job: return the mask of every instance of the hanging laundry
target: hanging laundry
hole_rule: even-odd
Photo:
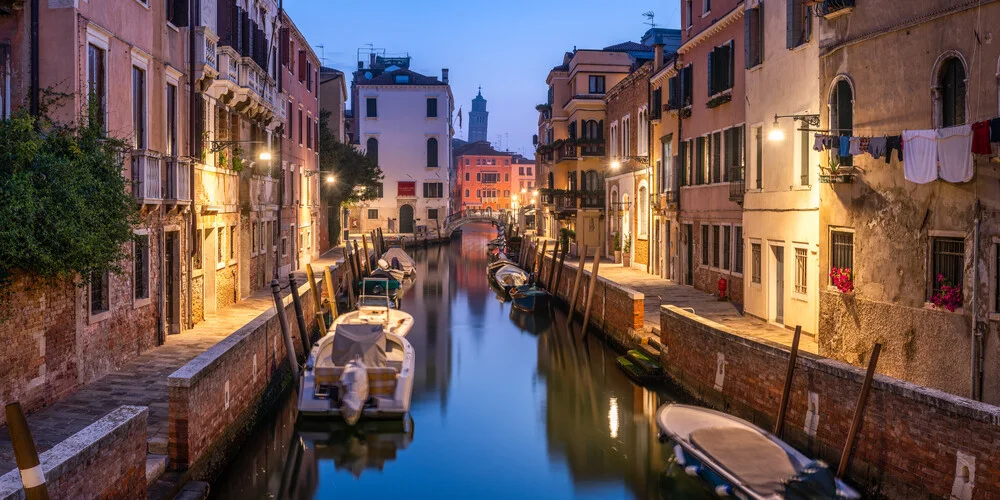
[[[900,136],[888,136],[886,139],[886,156],[885,163],[890,163],[893,150],[897,150],[897,156],[899,161],[904,161],[903,144],[904,138]]]
[[[971,153],[978,154],[987,155],[991,154],[990,139],[990,121],[983,121],[972,125],[972,140]]]
[[[844,157],[850,156],[850,136],[841,136],[839,139],[839,143],[838,152],[839,156]]]
[[[886,154],[886,144],[887,140],[885,136],[881,137],[874,137],[870,139],[868,148],[868,152],[874,159],[878,159]]]
[[[859,155],[860,154],[868,153],[870,146],[870,138],[866,137],[860,137]]]
[[[929,183],[937,179],[937,154],[938,136],[936,130],[911,130],[903,132],[902,136],[887,137],[887,164],[891,155],[892,149],[899,147],[900,139],[906,143],[906,150],[902,153],[904,166],[904,176],[906,180],[919,184]]]
[[[824,134],[815,134],[815,138],[814,142],[813,149],[818,152],[822,152],[824,149],[825,142],[828,136]]]
[[[939,166],[940,178],[948,182],[959,183],[971,181],[974,172],[971,151],[973,138],[972,133],[972,124],[950,127],[937,130],[938,138],[937,155]]]
[[[849,153],[852,155],[860,155],[860,143],[861,137],[849,137]]]

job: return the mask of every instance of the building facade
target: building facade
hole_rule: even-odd
[[[650,185],[652,197],[650,202],[652,225],[651,264],[649,272],[662,278],[678,282],[680,275],[680,235],[681,227],[678,217],[680,178],[680,162],[677,156],[680,125],[683,118],[677,110],[671,111],[667,102],[671,92],[671,82],[678,83],[673,79],[678,73],[676,52],[668,53],[660,46],[654,59],[653,72],[649,79],[650,85],[650,126],[651,130],[650,163],[653,173]]]
[[[489,114],[487,110],[487,101],[482,95],[480,86],[478,94],[473,100],[471,110],[468,115],[469,123],[468,142],[472,143],[483,141],[488,141],[488,122]]]
[[[511,188],[512,178],[511,154],[497,151],[486,141],[468,143],[456,152],[457,164],[457,175],[456,182],[458,194],[455,205],[455,210],[476,209],[487,209],[498,210],[511,208],[512,192]]]
[[[346,131],[344,126],[346,118],[346,103],[348,98],[346,77],[343,72],[332,68],[320,67],[320,99],[322,111],[330,111],[327,123],[328,128],[339,142],[345,142]]]
[[[526,158],[516,154],[512,156],[511,167],[510,187],[511,197],[511,209],[517,210],[522,207],[531,205],[533,197],[537,202],[537,186],[535,186],[535,170],[536,166],[535,161]]]
[[[374,200],[360,203],[350,209],[350,232],[365,232],[378,227],[389,233],[414,233],[423,230],[433,231],[442,227],[450,209],[450,179],[451,161],[453,98],[448,81],[448,69],[443,69],[441,79],[420,74],[409,69],[409,57],[389,58],[372,53],[368,61],[360,61],[352,83],[353,120],[357,143],[382,169],[384,176],[382,187]]]

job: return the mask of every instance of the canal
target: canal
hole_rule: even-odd
[[[634,385],[615,365],[616,353],[597,338],[581,336],[579,323],[571,328],[561,310],[528,317],[499,300],[487,283],[485,243],[496,234],[490,226],[469,226],[450,244],[412,251],[419,272],[402,297],[402,308],[414,316],[415,326],[407,337],[416,351],[416,376],[410,422],[352,429],[329,425],[295,427],[295,397],[290,395],[273,417],[258,427],[211,490],[212,499],[290,498],[534,498],[709,498],[708,492],[673,465],[671,450],[656,441],[655,411],[661,404],[678,399],[666,388],[651,390]]]

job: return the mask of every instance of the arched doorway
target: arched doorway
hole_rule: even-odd
[[[414,233],[414,208],[408,204],[403,204],[399,210],[399,217],[400,221],[399,228],[400,233]]]

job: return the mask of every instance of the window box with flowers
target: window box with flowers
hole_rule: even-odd
[[[953,285],[940,273],[936,279],[938,286],[929,299],[929,302],[933,305],[935,309],[946,309],[950,312],[954,312],[962,307],[963,299],[962,289],[961,285]]]
[[[829,275],[833,286],[844,295],[853,296],[854,292],[854,284],[851,269],[847,268],[840,268],[832,267]]]

